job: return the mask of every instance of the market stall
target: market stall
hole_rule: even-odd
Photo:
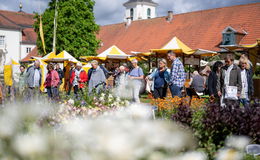
[[[131,56],[125,53],[120,49],[116,46],[114,45],[112,46],[98,55],[96,56],[83,56],[79,58],[86,61],[97,60],[105,65],[109,70],[119,67],[122,62],[127,62],[129,59],[130,57]]]

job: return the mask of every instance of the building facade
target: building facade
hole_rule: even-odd
[[[33,18],[34,14],[29,14],[22,12],[16,12],[6,11],[0,10],[0,49],[4,52],[5,56],[5,64],[9,62],[12,59],[18,62],[19,61],[25,57],[29,52],[31,52],[36,45],[36,42],[37,36],[33,29],[33,25],[34,21]]]

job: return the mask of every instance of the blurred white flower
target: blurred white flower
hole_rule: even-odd
[[[2,116],[4,117],[0,117],[0,138],[3,138],[11,136],[14,134],[16,127],[17,124],[10,118],[6,116]]]
[[[102,95],[99,99],[99,101],[104,101],[105,100],[103,96]]]
[[[165,160],[166,159],[166,155],[161,152],[156,151],[158,152],[154,152],[149,156],[149,160]]]
[[[54,113],[43,110],[47,114],[40,114],[40,109],[30,112],[31,107],[18,108],[12,108],[13,112],[6,107],[0,114],[0,132],[2,126],[8,127],[12,119],[15,119],[14,127],[7,129],[6,133],[9,133],[11,144],[9,150],[25,159],[29,159],[28,157],[35,159],[48,159],[46,155],[53,156],[48,154],[54,154],[55,159],[64,159],[64,157],[69,157],[73,160],[131,160],[147,158],[150,160],[172,160],[184,150],[188,150],[192,151],[194,149],[194,141],[190,131],[180,127],[171,121],[155,120],[151,120],[152,111],[150,106],[145,106],[141,104],[134,104],[129,107],[104,107],[104,106],[93,108],[78,108],[68,104],[59,106],[59,108],[53,109]],[[50,122],[43,121],[43,123],[51,124],[54,126],[49,128],[46,124],[40,126],[37,122],[43,118],[42,115],[47,115],[47,120],[51,119],[54,120]],[[191,153],[181,155],[187,157],[196,156],[198,160],[199,154]],[[37,107],[50,107],[41,103],[34,106]],[[113,105],[120,105],[120,102],[114,102]],[[20,159],[14,154],[15,159]],[[51,107],[55,108],[52,103]]]
[[[121,100],[120,97],[117,97],[116,100],[118,102],[122,101]]]
[[[91,160],[91,159],[87,153],[88,152],[82,151],[76,150],[78,151],[73,152],[72,154],[73,160]]]
[[[181,156],[177,159],[179,160],[207,160],[207,157],[205,153],[201,152],[188,152],[186,153],[185,153]]]
[[[47,144],[47,140],[44,135],[40,134],[33,134],[29,135],[19,135],[16,137],[15,138],[13,144],[14,149],[18,152],[17,153],[23,156],[31,156],[37,154],[44,154],[47,150],[48,148]]]
[[[134,104],[130,105],[127,109],[127,113],[132,117],[135,118],[147,119],[151,118],[152,115],[152,111],[150,107],[148,106],[146,106],[138,104]]]
[[[124,101],[125,106],[129,106],[130,104],[131,103],[127,100]]]
[[[108,100],[109,103],[113,101],[113,98],[109,97]]]
[[[250,138],[249,138],[245,136],[232,136],[228,138],[227,137],[225,144],[227,147],[231,147],[242,151],[246,149],[245,148],[250,142]]]
[[[68,102],[68,104],[73,105],[74,105],[74,100],[73,99],[69,99]]]
[[[110,94],[109,93],[108,98],[113,98],[113,96],[114,95]]]
[[[242,160],[243,158],[243,153],[240,152],[233,149],[221,149],[223,150],[219,150],[219,152],[217,154],[217,160]]]

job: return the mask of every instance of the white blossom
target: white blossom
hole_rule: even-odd
[[[47,146],[45,136],[40,134],[33,134],[31,135],[19,135],[16,137],[15,137],[13,145],[15,150],[21,155],[24,156],[31,156],[37,154],[42,154],[47,151]]]
[[[250,143],[250,139],[248,137],[244,136],[232,136],[228,138],[227,139],[225,144],[227,147],[231,147],[239,150],[244,150],[246,146]]]
[[[223,149],[219,151],[217,155],[217,160],[242,160],[243,158],[243,153],[240,152],[234,149]]]

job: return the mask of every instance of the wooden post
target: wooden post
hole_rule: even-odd
[[[149,67],[149,72],[151,69],[151,59],[150,55],[148,59]]]
[[[201,56],[199,56],[199,70],[201,66],[201,64],[200,66]]]
[[[183,63],[184,67],[185,65],[185,58],[184,53],[182,53]]]
[[[189,80],[191,78],[190,73],[191,73],[190,68],[190,63],[189,66]]]
[[[156,66],[158,69],[158,55],[156,51]]]

